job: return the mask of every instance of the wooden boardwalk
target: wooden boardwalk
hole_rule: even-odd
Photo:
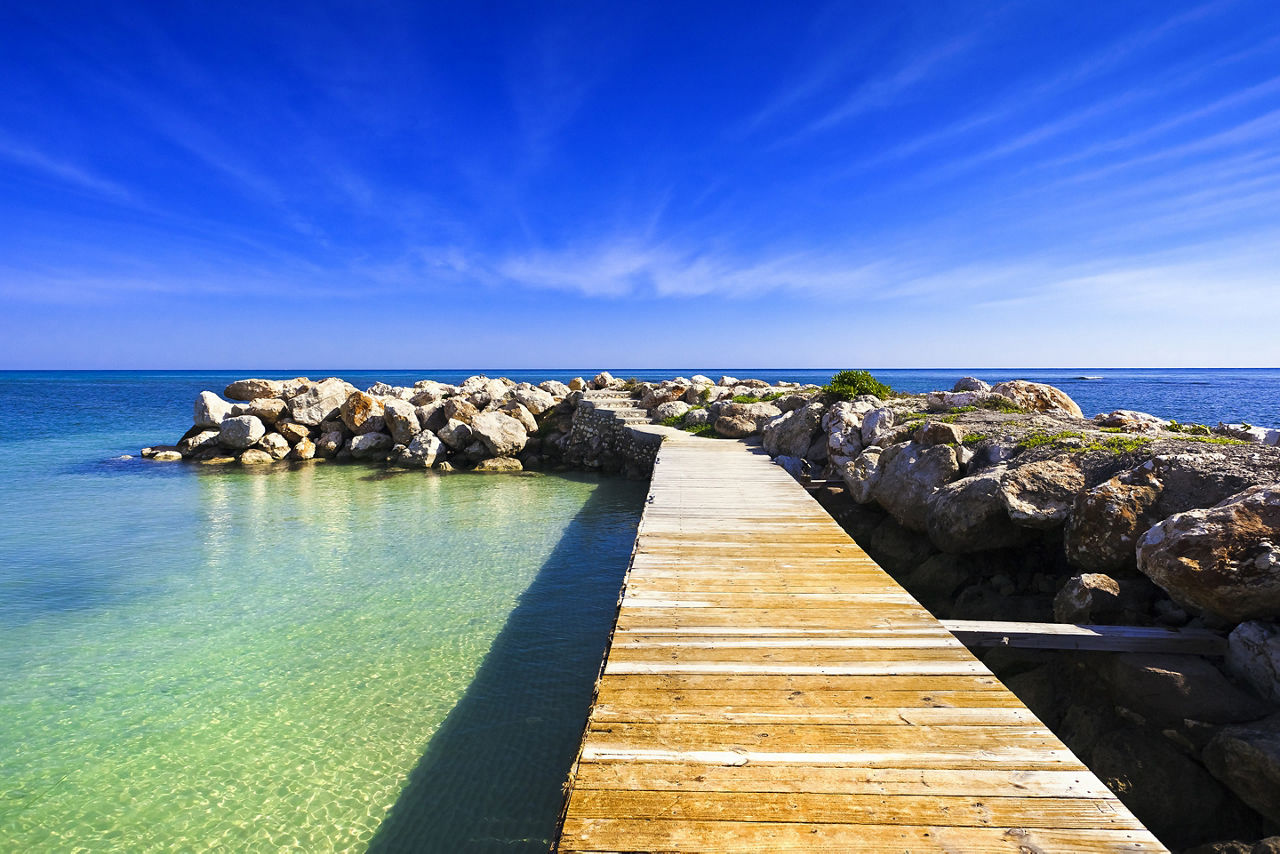
[[[1072,852],[1166,850],[1080,761],[936,620],[872,561],[794,480],[762,454],[738,442],[688,438],[668,440],[660,450],[615,630],[570,788],[558,851],[625,851]]]

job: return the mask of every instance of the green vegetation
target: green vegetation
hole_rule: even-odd
[[[887,385],[875,379],[869,372],[861,370],[845,370],[834,375],[829,383],[823,387],[823,391],[827,394],[841,400],[851,400],[861,395],[874,395],[882,400],[894,396],[893,390]]]
[[[1178,441],[1196,442],[1220,445],[1245,445],[1250,444],[1249,442],[1226,436],[1204,435],[1180,435],[1174,438]]]
[[[901,424],[904,425],[917,421],[923,421],[929,417],[927,413],[919,412],[912,412],[906,414],[901,417]]]
[[[699,394],[699,398],[704,405],[710,401],[711,393],[711,387],[705,387]]]
[[[1104,439],[1094,439],[1084,433],[1077,431],[1062,431],[1055,433],[1047,433],[1040,430],[1025,435],[1019,442],[1017,448],[1020,451],[1062,444],[1074,452],[1105,451],[1119,454],[1136,452],[1146,447],[1152,441],[1146,437],[1127,435],[1111,435]],[[1080,444],[1073,444],[1068,440],[1078,440]]]
[[[1125,432],[1123,428],[1117,427],[1102,427],[1098,428],[1101,432],[1110,433],[1115,433],[1117,434]]]
[[[955,415],[979,411],[979,407],[975,406],[961,406],[957,407],[952,407],[947,411],[951,414]]]
[[[1175,420],[1171,420],[1168,424],[1165,429],[1174,432],[1199,436],[1211,436],[1211,429],[1205,425],[1192,423],[1181,424]]]
[[[716,438],[717,436],[711,423],[709,422],[705,424],[693,426],[685,426],[683,429],[693,435],[703,437]]]
[[[772,392],[759,397],[748,395],[735,395],[730,400],[735,403],[750,403],[767,402],[779,399],[787,395],[785,392]]]
[[[962,440],[963,444],[968,445],[976,444],[987,438],[987,434],[981,433],[972,433],[964,436]]]
[[[1010,414],[1019,414],[1027,412],[1023,408],[1017,405],[1003,396],[994,394],[982,399],[978,404],[978,408]]]
[[[685,418],[682,414],[678,416],[672,416],[664,419],[659,422],[659,426],[670,427],[681,427]]]
[[[1054,433],[1049,433],[1042,431],[1034,431],[1022,437],[1017,446],[1020,451],[1033,449],[1062,443],[1066,440],[1075,439],[1083,441],[1086,437],[1084,433],[1077,431],[1062,431]]]

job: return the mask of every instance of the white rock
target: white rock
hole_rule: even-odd
[[[195,401],[193,422],[196,426],[218,428],[223,420],[232,415],[232,405],[224,401],[211,391],[202,391]]]
[[[406,400],[391,398],[384,403],[383,414],[385,424],[396,444],[408,445],[423,428],[419,420],[417,407]]]
[[[1271,622],[1251,621],[1239,624],[1230,634],[1228,644],[1227,664],[1232,673],[1249,683],[1260,695],[1280,705],[1280,625]]]
[[[540,415],[555,405],[555,399],[551,392],[535,387],[524,388],[517,386],[511,393],[512,398],[517,401],[529,411],[534,416]]]
[[[234,450],[241,450],[248,449],[262,439],[266,432],[265,427],[259,418],[248,415],[227,417],[220,426],[218,442],[222,447]]]
[[[895,420],[895,415],[893,410],[887,407],[882,407],[869,411],[863,418],[861,426],[861,435],[864,446],[872,445],[878,434],[885,430],[894,426]]]
[[[437,431],[440,439],[450,448],[456,451],[462,450],[472,442],[472,431],[469,425],[456,419],[450,419]]]
[[[491,456],[498,457],[507,457],[514,456],[523,450],[528,438],[527,432],[524,426],[519,420],[504,412],[485,412],[473,419],[471,426],[472,434],[480,441]]]
[[[289,407],[293,420],[308,426],[317,426],[323,421],[330,420],[337,416],[340,408],[352,392],[357,391],[352,385],[340,379],[331,377],[309,385],[289,402]]]
[[[356,436],[351,440],[350,449],[353,457],[360,459],[368,458],[383,454],[391,448],[393,443],[390,435],[374,432]]]
[[[283,459],[290,453],[291,449],[286,439],[278,433],[272,432],[267,434],[256,444],[259,448],[267,453],[275,460],[279,460]]]

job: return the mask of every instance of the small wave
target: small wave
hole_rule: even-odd
[[[1074,378],[1077,380],[1081,380],[1094,381],[1101,380],[1104,378],[1101,376],[1095,376],[1082,375]]]

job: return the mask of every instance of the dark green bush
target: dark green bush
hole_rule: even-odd
[[[883,400],[893,396],[893,390],[887,385],[875,379],[869,372],[861,370],[845,370],[834,375],[831,380],[823,389],[825,393],[841,400],[851,400],[861,395],[873,395]]]

